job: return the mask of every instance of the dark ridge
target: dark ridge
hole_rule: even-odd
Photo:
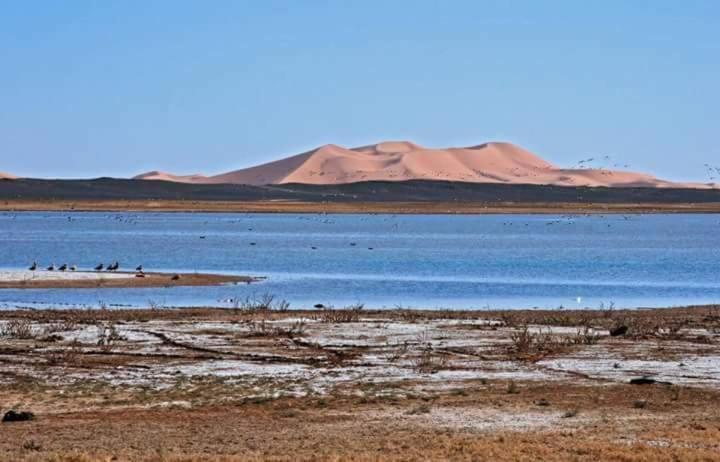
[[[0,200],[167,200],[230,201],[291,200],[309,202],[480,202],[555,203],[662,204],[685,203],[720,203],[720,190],[651,188],[635,187],[623,188],[488,184],[423,180],[415,180],[399,182],[364,182],[336,185],[291,184],[259,186],[224,184],[191,184],[149,180],[138,180],[100,178],[87,180],[56,180],[22,179],[0,182]]]

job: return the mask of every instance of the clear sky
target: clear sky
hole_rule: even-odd
[[[340,0],[236,0],[232,1],[142,0],[26,0],[0,2],[0,170],[24,176],[61,177],[129,176],[152,168],[181,173],[218,173],[298,153],[326,142],[349,146],[401,138],[432,147],[462,146],[493,140],[512,141],[560,165],[571,166],[581,159],[608,155],[631,168],[674,179],[708,181],[703,163],[720,163],[720,1],[618,1]]]

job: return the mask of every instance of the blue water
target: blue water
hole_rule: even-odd
[[[126,270],[142,263],[147,271],[206,272],[267,276],[267,281],[250,285],[146,289],[0,289],[0,309],[21,306],[147,306],[149,302],[162,306],[232,306],[229,300],[271,293],[288,300],[292,307],[301,308],[320,303],[338,306],[359,302],[371,307],[475,308],[590,307],[645,307],[720,303],[720,215],[545,216],[541,215],[342,215],[155,213],[9,213],[0,215],[0,269],[23,269],[36,259],[41,265],[67,263],[83,268],[118,260]]]

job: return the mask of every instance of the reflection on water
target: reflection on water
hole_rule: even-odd
[[[153,213],[7,213],[0,215],[0,269],[20,269],[36,259],[41,265],[66,263],[89,269],[101,262],[119,261],[127,269],[143,264],[147,271],[211,272],[268,276],[268,281],[251,285],[148,289],[0,290],[0,308],[23,306],[147,306],[149,302],[164,306],[230,306],[230,300],[269,292],[289,300],[294,308],[321,303],[339,306],[359,302],[374,307],[414,306],[455,308],[546,307],[657,306],[720,302],[720,273],[716,270],[720,257],[720,218],[716,215],[573,216],[465,215],[342,215]]]

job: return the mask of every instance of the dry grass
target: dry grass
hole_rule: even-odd
[[[314,318],[315,319],[325,323],[348,323],[360,321],[360,316],[364,309],[364,305],[358,304],[339,309],[335,309],[331,307],[322,309]]]
[[[32,324],[31,320],[23,318],[15,318],[9,320],[0,327],[0,337],[5,337],[19,339],[30,339],[35,338],[37,334]]]

